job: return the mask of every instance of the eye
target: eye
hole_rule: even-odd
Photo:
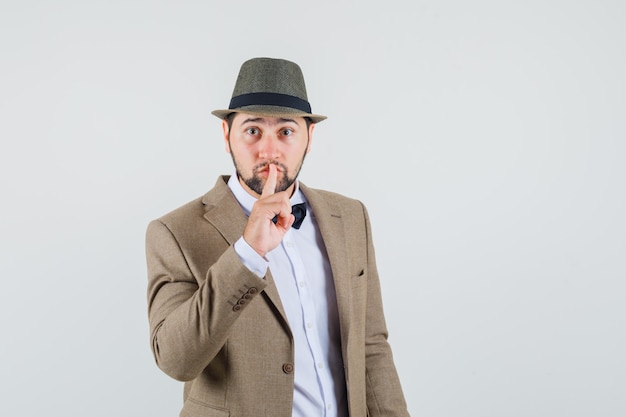
[[[281,134],[284,136],[289,136],[293,134],[293,130],[290,128],[283,128],[285,129],[281,130]]]
[[[259,129],[254,127],[249,127],[251,128],[247,128],[246,131],[247,134],[255,136],[259,134]]]

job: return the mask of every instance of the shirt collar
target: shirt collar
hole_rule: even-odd
[[[240,205],[246,214],[249,215],[254,204],[258,199],[249,194],[243,187],[240,182],[236,173],[229,178],[228,185]],[[296,178],[294,192],[290,199],[292,205],[305,202],[307,201],[299,188],[299,182]]]

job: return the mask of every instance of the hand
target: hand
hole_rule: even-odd
[[[269,164],[269,173],[260,198],[254,205],[251,212],[245,229],[243,235],[244,240],[260,255],[264,257],[270,251],[277,247],[282,240],[285,234],[293,224],[295,218],[291,213],[291,207],[288,195],[286,191],[275,193],[278,173],[277,168],[274,164]],[[275,225],[272,220],[276,215],[278,218]]]

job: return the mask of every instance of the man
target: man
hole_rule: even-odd
[[[369,219],[362,203],[330,192],[312,189],[296,180],[306,155],[310,150],[315,125],[326,117],[311,113],[301,69],[294,63],[280,59],[254,58],[242,64],[229,108],[212,112],[221,119],[226,150],[233,159],[236,175],[220,177],[209,193],[150,223],[147,232],[148,298],[152,348],[158,366],[171,377],[185,382],[182,416],[329,416],[409,416],[387,338]]]

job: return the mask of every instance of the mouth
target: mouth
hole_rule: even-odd
[[[254,173],[257,174],[262,174],[266,176],[269,174],[270,165],[274,165],[276,168],[278,173],[284,172],[286,168],[282,164],[275,162],[270,162],[263,163],[259,165],[254,169]]]

